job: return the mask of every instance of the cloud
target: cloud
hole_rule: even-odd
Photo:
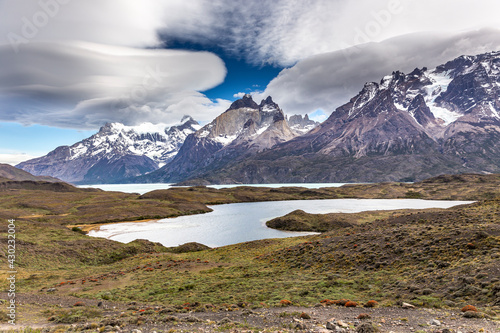
[[[385,76],[397,70],[408,73],[416,67],[420,68],[424,67],[433,68],[457,57],[464,54],[473,55],[496,50],[500,50],[500,30],[492,29],[483,29],[474,31],[459,33],[438,33],[434,32],[410,34],[389,39],[379,43],[370,43],[338,51],[313,56],[298,62],[295,66],[283,70],[276,78],[271,81],[263,93],[255,96],[256,100],[269,95],[289,114],[306,114],[321,109],[329,113],[338,107],[346,103],[360,91],[366,82],[378,82]]]
[[[22,153],[15,153],[11,154],[5,153],[0,153],[0,163],[3,163],[13,165],[13,166],[25,161],[38,157],[39,156],[35,156]]]
[[[247,94],[244,92],[237,92],[239,93],[235,93],[233,96],[234,98],[238,98],[239,99],[243,97],[243,96]]]
[[[462,31],[485,27],[500,27],[500,22],[497,18],[500,7],[500,2],[488,0],[422,0],[418,1],[400,0],[305,0],[248,1],[244,0],[88,0],[84,1],[68,0],[1,0],[0,5],[0,44],[8,44],[14,34],[30,41],[85,41],[94,43],[136,47],[155,46],[164,41],[169,46],[176,41],[186,41],[222,49],[255,65],[270,64],[281,66],[290,66],[301,60],[314,55],[331,52],[371,41],[377,42],[401,35],[424,31]]]
[[[9,45],[0,45],[0,54],[3,69],[0,73],[0,120],[17,122],[27,125],[35,123],[54,126],[85,129],[95,128],[109,121],[117,121],[132,125],[146,121],[166,123],[179,120],[185,113],[202,120],[210,119],[225,109],[229,102],[220,100],[214,102],[199,92],[212,88],[223,82],[227,70],[221,59],[212,53],[152,49],[140,49],[79,42],[52,43],[46,42],[30,42],[18,53],[13,52]]]
[[[336,51],[367,42],[378,42],[401,35],[424,31],[435,31],[439,32],[469,30],[481,27],[500,27],[500,22],[497,18],[500,7],[500,3],[489,0],[423,0],[419,1],[399,0],[358,0],[354,1],[330,0],[313,0],[309,1],[293,0],[257,1],[235,0],[215,0],[211,1],[189,0],[190,6],[179,16],[174,9],[174,15],[165,16],[166,26],[160,29],[167,45],[172,41],[179,40],[217,46],[229,53],[243,58],[255,65],[270,64],[281,66],[290,66],[301,60],[311,56]]]
[[[13,36],[18,35],[30,41],[79,41],[126,46],[150,46],[160,43],[156,31],[164,25],[163,14],[168,3],[174,5],[179,1],[129,0],[90,0],[86,1],[66,0],[2,0],[0,4],[0,44],[9,43]]]

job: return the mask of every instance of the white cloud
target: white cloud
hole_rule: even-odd
[[[17,122],[27,125],[35,123],[54,126],[86,129],[95,128],[109,121],[117,121],[132,125],[146,121],[153,122],[170,122],[178,120],[186,113],[201,120],[211,119],[223,110],[227,103],[221,100],[214,102],[198,92],[217,86],[225,79],[226,69],[222,60],[212,53],[165,50],[151,50],[112,46],[79,42],[65,43],[31,42],[23,46],[22,52],[14,53],[8,45],[0,45],[0,54],[3,69],[0,73],[0,120]]]
[[[237,94],[236,92],[233,96],[234,98],[238,98],[238,99],[243,97],[246,93],[244,92],[238,92]]]
[[[25,38],[31,41],[72,41],[77,40],[97,43],[127,46],[151,46],[158,43],[157,30],[166,24],[163,18],[163,13],[169,1],[143,0],[139,1],[131,0],[35,0],[2,0],[0,4],[0,43],[8,43],[14,34]]]
[[[39,156],[34,156],[22,153],[15,153],[11,154],[5,153],[0,153],[0,163],[13,165],[13,166],[18,164],[24,161],[38,157]]]
[[[390,39],[379,43],[370,43],[344,50],[313,56],[298,62],[295,66],[284,70],[274,79],[270,83],[264,92],[256,96],[256,100],[269,95],[289,114],[306,114],[321,109],[328,113],[346,103],[360,91],[366,82],[379,82],[383,77],[397,70],[408,73],[416,67],[420,68],[425,67],[432,68],[464,54],[473,55],[500,49],[500,30],[492,29],[484,29],[462,33],[424,33],[412,34]]]

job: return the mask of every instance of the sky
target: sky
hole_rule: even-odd
[[[107,122],[119,122],[133,126],[145,122],[175,124],[187,113],[203,124],[225,111],[233,101],[247,92],[258,102],[270,94],[287,115],[307,114],[320,122],[361,90],[365,82],[377,81],[396,70],[408,72],[417,67],[434,67],[463,54],[477,54],[500,49],[500,2],[487,0],[197,0],[0,0],[0,163],[15,164],[27,159],[43,155],[61,145],[70,145],[91,135]]]

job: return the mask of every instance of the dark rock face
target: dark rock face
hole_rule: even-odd
[[[86,139],[71,146],[65,146],[59,147],[45,156],[21,163],[16,167],[37,175],[50,175],[69,182],[80,183],[93,183],[114,182],[124,178],[135,177],[155,170],[169,161],[174,157],[182,145],[186,137],[200,128],[197,122],[188,116],[183,118],[180,125],[171,127],[148,124],[132,127],[116,123],[104,125],[98,133]]]
[[[232,110],[246,108],[255,109],[259,109],[259,105],[254,102],[251,96],[252,95],[246,95],[242,96],[244,97],[232,103],[228,110]]]
[[[360,92],[347,103],[335,110],[327,120],[306,134],[262,152],[224,170],[207,174],[204,178],[214,183],[225,182],[257,183],[262,182],[349,182],[416,180],[445,173],[482,172],[500,172],[500,51],[474,56],[462,56],[430,71],[426,68],[416,69],[408,75],[397,71],[385,77],[378,83],[367,83]]]
[[[152,160],[146,156],[130,155],[126,155],[115,158],[108,159],[106,158],[100,160],[90,168],[84,177],[84,182],[109,182],[118,181],[125,178],[133,177],[153,171],[157,169],[157,164]]]

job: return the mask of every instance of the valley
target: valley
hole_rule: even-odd
[[[343,320],[354,329],[365,322],[356,318],[361,313],[369,313],[373,324],[384,331],[405,332],[411,326],[424,332],[432,332],[431,320],[440,320],[450,327],[493,332],[499,327],[498,266],[500,195],[500,175],[472,175],[439,176],[416,184],[392,183],[357,185],[318,189],[241,187],[215,190],[207,187],[176,188],[154,191],[143,195],[76,189],[64,192],[16,188],[1,190],[1,219],[16,218],[18,283],[20,324],[35,327],[43,326],[52,331],[74,325],[76,330],[91,331],[107,325],[118,326],[126,330],[195,332],[260,330],[270,332],[303,330],[317,332],[332,317]],[[75,225],[150,218],[153,213],[163,217],[204,212],[207,204],[272,200],[339,197],[358,198],[412,198],[474,200],[475,204],[446,209],[374,212],[347,214],[312,215],[296,212],[284,217],[277,227],[284,229],[305,230],[312,228],[323,233],[313,236],[263,240],[209,249],[199,244],[188,244],[174,248],[166,248],[156,243],[137,241],[126,244],[86,236]],[[463,319],[459,309],[468,304],[476,306],[482,319]],[[353,310],[328,304],[327,299],[332,301],[344,299],[355,301],[359,306]],[[377,309],[363,308],[371,299],[378,302]],[[415,309],[401,309],[403,303],[411,304]],[[2,235],[2,247],[6,246],[5,229]],[[301,318],[301,312],[308,313],[312,319]]]

